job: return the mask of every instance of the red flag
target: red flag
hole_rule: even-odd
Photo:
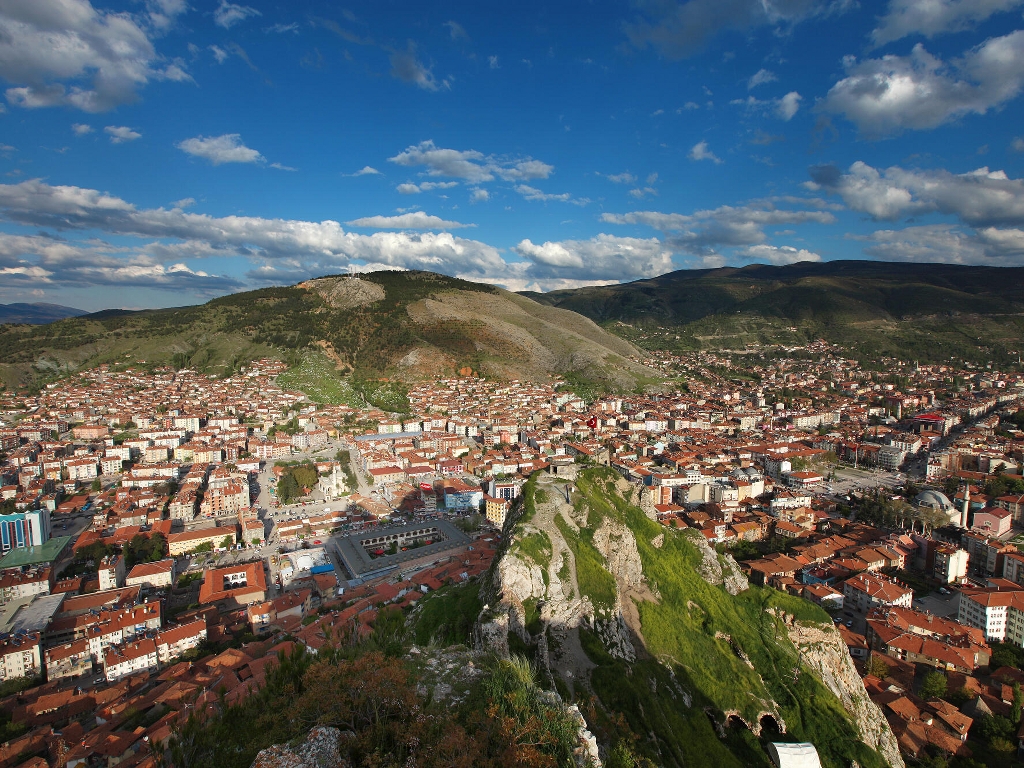
[[[598,422],[596,416],[592,416],[587,422],[587,426],[592,429],[596,429]]]

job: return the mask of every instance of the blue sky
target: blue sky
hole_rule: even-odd
[[[89,309],[183,305],[230,292],[355,269],[415,268],[534,290],[633,280],[683,268],[850,258],[999,265],[1024,264],[1024,0],[891,0],[884,2],[730,0],[528,3],[340,3],[203,0],[2,0],[0,9],[0,302],[47,301]]]

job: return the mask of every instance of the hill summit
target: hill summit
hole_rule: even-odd
[[[631,389],[658,374],[642,365],[643,352],[575,312],[548,306],[495,287],[427,272],[386,271],[357,276],[326,276],[292,286],[263,289],[221,297],[198,306],[136,312],[108,311],[60,321],[43,327],[5,326],[0,331],[1,376],[10,383],[24,383],[103,363],[135,361],[195,368],[207,373],[228,375],[250,360],[268,356],[296,363],[307,354],[327,355],[336,370],[370,378],[388,377],[403,380],[470,372],[502,379],[547,380],[558,374],[570,374],[617,388]]]

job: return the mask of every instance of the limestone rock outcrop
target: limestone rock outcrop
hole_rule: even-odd
[[[341,758],[339,746],[342,734],[337,728],[317,726],[310,731],[303,743],[295,747],[284,745],[275,745],[261,751],[250,768],[348,768],[349,762]]]
[[[811,670],[841,702],[857,728],[863,742],[877,750],[892,768],[904,768],[904,763],[895,737],[883,714],[876,704],[870,700],[840,634],[832,626],[808,625],[794,621],[791,616],[785,617],[789,637],[799,651],[802,663]]]

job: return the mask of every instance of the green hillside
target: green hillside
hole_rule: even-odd
[[[843,345],[870,359],[890,355],[936,362],[954,356],[971,360],[1015,360],[1024,344],[1024,269],[931,264],[905,264],[862,261],[837,261],[821,263],[801,263],[779,267],[764,265],[708,270],[683,270],[627,284],[528,295],[538,301],[578,312],[645,347],[676,349],[743,348],[751,344],[797,344],[820,338]]]
[[[323,277],[294,286],[269,288],[221,297],[199,306],[135,312],[106,311],[40,326],[0,325],[0,378],[9,385],[35,385],[99,363],[190,366],[211,375],[227,376],[251,360],[266,356],[284,360],[297,369],[293,383],[308,382],[311,395],[328,402],[349,400],[349,385],[339,378],[367,381],[389,378],[415,380],[465,369],[497,377],[543,379],[568,371],[614,386],[630,388],[652,372],[628,360],[641,354],[629,344],[575,313],[550,307],[490,286],[426,272],[384,271],[357,277]],[[337,381],[324,381],[326,368]]]

